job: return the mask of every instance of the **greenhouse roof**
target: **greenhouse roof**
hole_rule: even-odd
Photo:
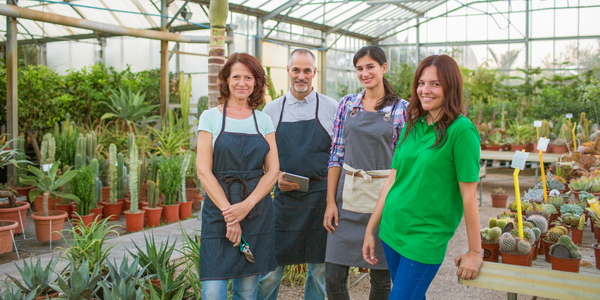
[[[377,39],[402,24],[419,17],[429,10],[448,0],[229,0],[231,12],[255,16],[263,21],[272,20],[298,25],[322,31],[328,34],[336,33],[368,40]],[[138,29],[158,29],[161,23],[160,8],[160,0],[73,0],[69,1],[31,0],[20,0],[18,6],[65,16]],[[83,29],[23,19],[18,19],[18,38],[21,43],[33,43],[91,38],[111,35],[97,34],[92,31]],[[169,21],[185,4],[185,10],[192,13],[188,21],[180,15],[172,22],[172,31],[181,31],[208,28],[208,7],[210,0],[175,0],[169,4]],[[6,31],[6,22],[0,22],[0,31]],[[5,42],[5,36],[0,36],[1,40]]]

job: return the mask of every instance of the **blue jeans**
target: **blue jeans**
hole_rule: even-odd
[[[232,279],[232,289],[233,295],[232,300],[252,300],[256,299],[257,295],[259,275],[255,275]],[[227,288],[228,280],[208,280],[202,282],[202,299],[219,300],[228,300]]]
[[[389,299],[392,300],[426,300],[425,294],[428,288],[435,276],[441,264],[425,264],[414,261],[402,256],[390,247],[383,241],[383,247],[393,284]]]
[[[306,300],[325,300],[325,263],[315,264],[307,263],[307,273],[304,298]],[[281,280],[284,273],[285,266],[279,266],[276,270],[267,274],[260,276],[258,296],[258,300],[277,300]]]

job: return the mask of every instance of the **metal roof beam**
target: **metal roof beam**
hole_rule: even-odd
[[[394,4],[398,7],[415,14],[415,15],[419,16],[419,17],[424,15],[424,12],[419,11],[411,8],[402,4],[398,3]]]
[[[352,17],[347,19],[334,27],[327,31],[327,35],[335,32],[352,23],[353,23],[363,17],[372,13],[381,8],[381,5],[374,5],[358,13]]]
[[[189,2],[191,0],[185,0],[185,2],[176,13],[173,17],[168,23],[166,27],[168,29],[170,28],[172,23],[175,21],[182,11],[186,6]]]
[[[298,4],[301,0],[290,0],[277,8],[271,12],[261,18],[261,19],[263,22],[272,18],[273,17],[278,15],[285,10]]]

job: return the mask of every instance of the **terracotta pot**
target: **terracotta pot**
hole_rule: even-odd
[[[193,200],[191,200],[187,202],[179,202],[179,219],[181,220],[185,220],[192,217],[192,210]]]
[[[198,193],[194,199],[193,208],[197,210],[200,210],[201,208],[201,204],[200,202],[205,200],[205,197],[199,194]]]
[[[557,214],[551,214],[550,219],[548,223],[549,224],[556,220],[557,220],[558,216],[559,218],[560,213],[555,213]]]
[[[486,145],[486,150],[493,151],[503,151],[504,146],[496,146],[490,145]]]
[[[139,196],[141,198],[146,198],[147,196],[147,184],[144,182],[142,185],[142,187],[140,191]]]
[[[575,191],[574,189],[573,194],[575,195],[575,199],[579,200],[579,197],[580,191]]]
[[[43,195],[40,194],[34,198],[33,204],[34,206],[34,211],[37,212],[42,212],[43,210]],[[60,203],[60,199],[53,199],[49,197],[48,200],[48,210],[55,210],[55,203],[58,202]]]
[[[528,150],[528,146],[526,145],[511,145],[512,152],[513,151],[520,151],[524,150],[526,151]]]
[[[36,236],[38,241],[53,241],[57,240],[61,238],[61,236],[58,232],[62,231],[65,219],[66,212],[62,211],[50,210],[49,212],[49,216],[43,216],[43,212],[36,212],[31,215],[31,217],[34,221],[36,230]]]
[[[121,203],[118,202],[116,203],[103,202],[104,207],[104,211],[103,214],[111,221],[116,220],[120,220],[121,210]]]
[[[535,261],[537,258],[538,251],[539,245],[539,240],[537,240],[532,246],[531,251],[531,255],[532,261]]]
[[[543,240],[544,244],[544,248],[545,260],[546,262],[551,263],[551,257],[549,253],[550,251],[550,247],[556,243],[549,242],[547,238]]]
[[[26,216],[27,210],[30,206],[30,204],[26,202],[16,201],[17,207],[11,208],[1,208],[7,204],[0,206],[0,220],[9,221],[9,220],[16,221],[19,225],[14,231],[14,233],[21,233],[26,225]],[[19,216],[20,213],[20,218]]]
[[[563,154],[568,152],[568,149],[566,145],[553,145],[553,153],[558,154]]]
[[[541,235],[539,240],[538,243],[539,243],[538,246],[538,254],[544,254],[544,243],[543,239],[547,238],[546,237],[546,235]]]
[[[30,187],[14,187],[13,189],[17,192],[18,196],[25,196],[28,202],[31,202],[29,195],[30,191],[35,187],[32,186],[28,186]]]
[[[53,299],[58,297],[59,296],[59,292],[51,292],[53,293],[49,293],[46,295],[39,296],[35,298],[34,299],[34,300],[38,300]]]
[[[481,150],[485,150],[486,149],[486,145],[482,144],[480,144],[480,148]]]
[[[600,228],[596,228],[596,238],[598,243],[600,243]]]
[[[516,265],[527,266],[531,266],[532,262],[531,254],[526,254],[522,255],[512,254],[501,252],[502,258],[502,263]]]
[[[530,147],[531,151],[529,152],[538,153],[539,153],[539,149],[538,151],[537,148],[538,143],[529,144],[531,145],[531,149]],[[547,151],[543,153],[548,153]]]
[[[125,207],[126,203],[125,205],[125,198],[121,198],[123,199],[118,199],[117,202],[122,203],[121,206],[121,213],[122,213],[126,210]]]
[[[506,208],[507,198],[508,200],[508,194],[493,194],[492,192],[491,196],[492,200],[492,207],[499,208]]]
[[[196,195],[196,194],[200,194],[199,193],[197,188],[186,188],[186,195],[187,201],[192,201]]]
[[[127,198],[126,198],[123,203],[124,206],[125,204],[125,210],[124,208],[123,212],[127,210],[130,210],[131,206],[131,201]]]
[[[138,202],[138,209],[142,209],[143,207],[144,200],[143,202],[142,199],[139,199]]]
[[[600,243],[595,243],[597,244],[593,244],[592,246],[594,250],[595,254],[596,268],[599,269],[600,269]]]
[[[126,230],[129,232],[135,232],[143,230],[144,224],[145,215],[145,211],[144,210],[140,210],[136,213],[132,213],[128,210],[124,212],[125,216],[126,224]]]
[[[171,223],[177,222],[179,219],[179,209],[180,203],[175,203],[177,204],[170,205],[166,205],[162,206],[163,208],[163,221],[168,224]]]
[[[590,223],[590,227],[592,233],[593,231],[594,235],[596,232],[595,227],[593,222],[594,222],[592,218],[589,218],[589,214],[587,219],[589,219]]]
[[[144,207],[145,213],[144,220],[145,218],[145,226],[150,227],[155,227],[160,226],[160,224],[162,213],[163,207],[158,207],[154,208]]]
[[[20,225],[18,222],[10,220],[4,220],[0,222],[0,254],[12,251],[13,249],[13,235],[15,231]]]
[[[110,187],[102,187],[102,201],[104,202],[108,202],[110,197]]]
[[[56,206],[56,210],[63,211],[64,211],[68,214],[67,215],[66,219],[68,220],[70,215],[71,215],[72,209],[72,205],[70,204],[62,204],[56,203],[55,206]]]
[[[95,216],[99,216],[100,217],[99,220],[103,218],[103,208],[102,206],[100,207],[92,208],[89,213]]]
[[[83,225],[89,228],[91,224],[91,223],[95,221],[97,216],[96,217],[93,213],[87,214],[89,215],[80,216],[75,212],[73,212],[72,215],[73,222],[73,226],[75,226],[80,225],[80,221],[83,222]],[[78,229],[76,233],[81,234]]]
[[[483,259],[484,261],[493,262],[498,262],[499,254],[499,244],[497,243],[492,244],[482,243]]]
[[[569,272],[579,273],[581,259],[582,259],[581,255],[576,259],[565,259],[561,258],[551,255],[552,257],[551,261],[552,269],[553,270],[555,270]]]
[[[160,279],[150,279],[151,284],[157,287],[161,288],[161,284]]]
[[[138,206],[140,209],[144,209],[144,207],[147,207],[149,205],[147,201],[140,201],[138,202]]]
[[[503,147],[503,151],[511,151],[512,149],[511,145],[504,145]]]
[[[572,228],[571,233],[572,240],[575,245],[580,245],[582,244],[583,230],[581,230],[577,228]]]

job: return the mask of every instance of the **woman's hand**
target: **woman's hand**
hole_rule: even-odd
[[[298,183],[290,181],[285,180],[285,172],[279,172],[278,183],[279,189],[282,191],[287,192],[299,189],[300,185]]]
[[[368,232],[365,235],[362,251],[364,260],[368,263],[372,265],[374,265],[378,263],[378,259],[375,255],[375,239],[373,234]]]
[[[233,247],[237,247],[240,244],[242,232],[239,223],[234,224],[230,225],[228,223],[227,228],[226,238],[232,242],[233,243]]]
[[[471,252],[459,255],[455,260],[455,265],[459,267],[456,274],[463,279],[471,280],[475,279],[481,266],[483,262],[482,255],[481,257],[481,252],[477,253],[478,252]]]
[[[335,203],[331,203],[328,201],[325,212],[324,217],[323,225],[327,231],[331,234],[335,231],[335,227],[339,226],[338,215],[338,209],[336,204]],[[333,220],[335,225],[334,227],[333,222]]]
[[[245,200],[230,206],[228,208],[222,209],[222,213],[224,217],[225,222],[227,222],[229,226],[236,224],[242,221],[248,214],[253,207],[248,200]]]

